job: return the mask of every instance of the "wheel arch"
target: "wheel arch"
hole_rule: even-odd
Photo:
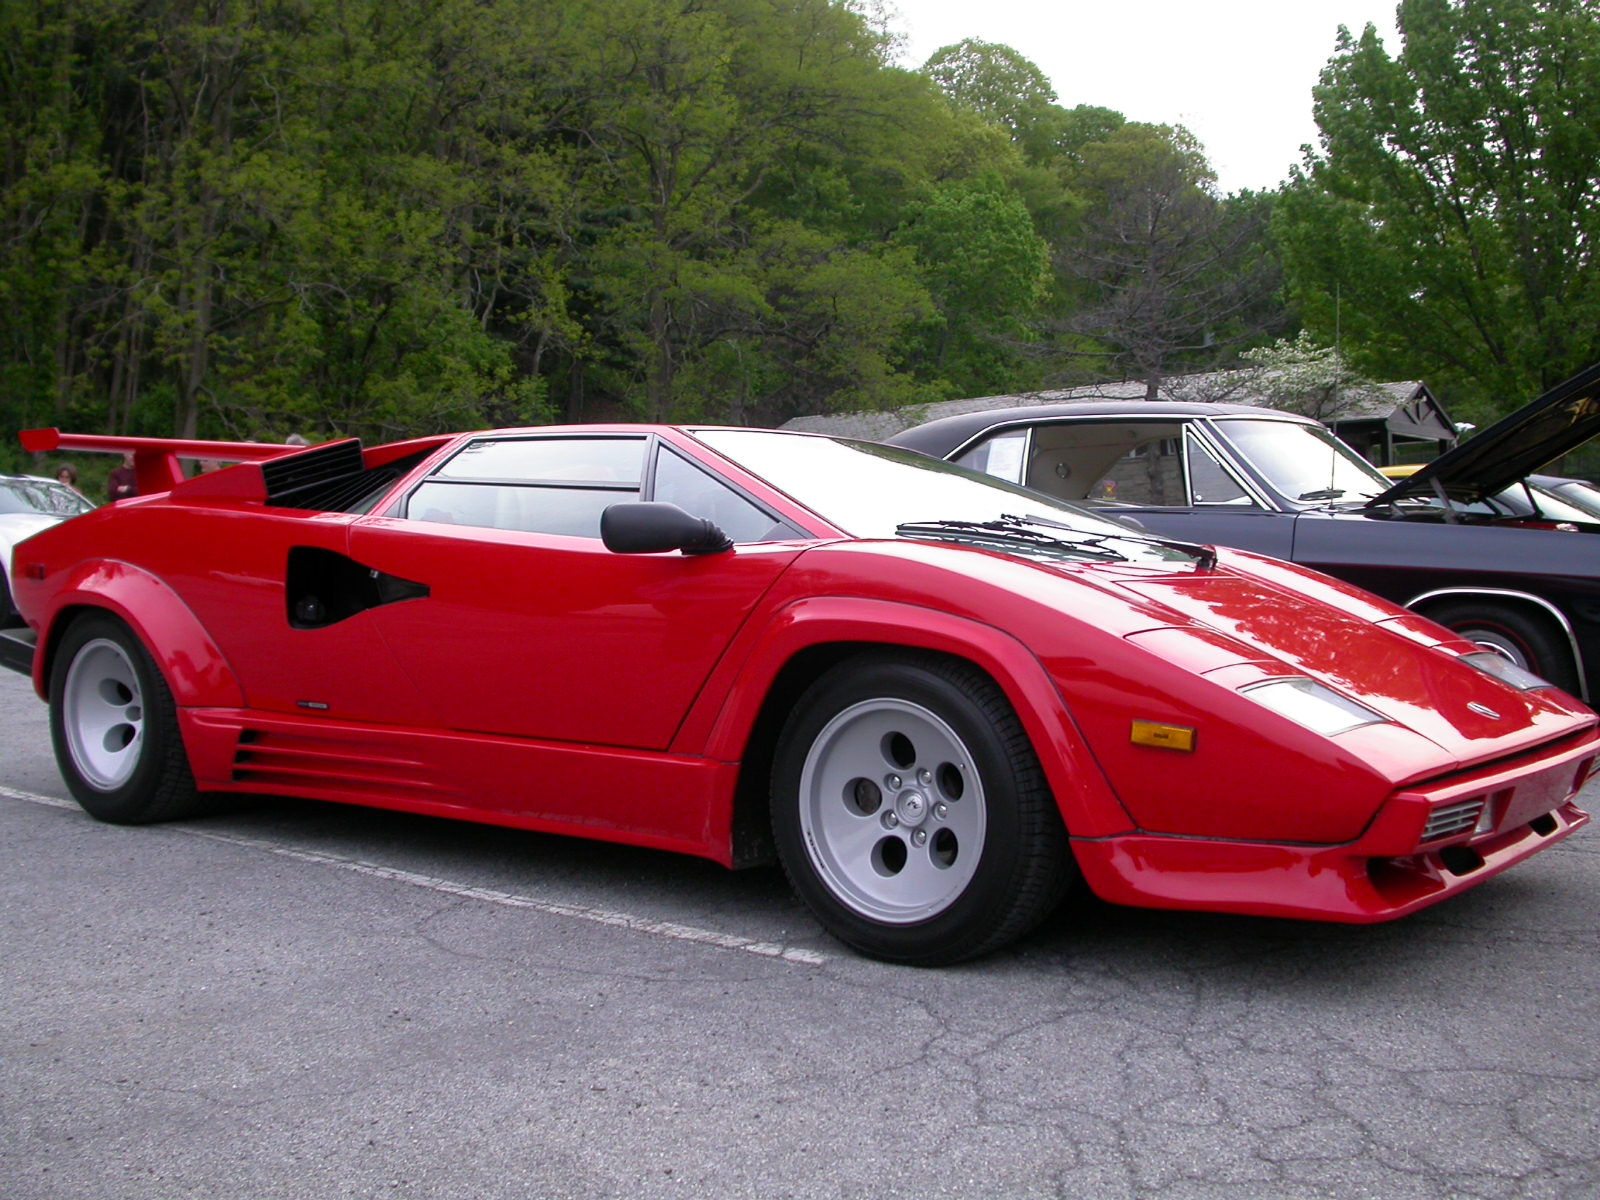
[[[55,655],[67,630],[79,618],[89,612],[108,612],[124,622],[151,652],[179,707],[244,707],[244,695],[231,666],[192,610],[171,587],[150,572],[125,563],[104,560],[79,565],[56,593],[44,623],[33,665],[33,686],[40,697],[49,700],[49,681]]]
[[[1569,653],[1581,691],[1580,698],[1589,701],[1588,666],[1569,618],[1552,602],[1539,596],[1521,590],[1462,586],[1433,589],[1413,597],[1404,603],[1405,608],[1427,616],[1442,604],[1463,600],[1479,600],[1487,603],[1512,607],[1539,620],[1554,629],[1558,639]]]
[[[826,671],[852,657],[884,652],[931,653],[967,663],[986,674],[1001,689],[1028,733],[1067,829],[1077,836],[1099,836],[1131,829],[1133,824],[1110,789],[1047,670],[1024,644],[1004,630],[940,612],[894,602],[813,598],[788,606],[745,660],[707,739],[708,756],[741,764],[728,821],[734,867],[768,861],[771,855],[768,815],[770,773],[784,722],[805,689]]]

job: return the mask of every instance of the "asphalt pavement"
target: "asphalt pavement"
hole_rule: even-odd
[[[1015,949],[956,969],[918,970],[868,962],[823,936],[773,870],[734,873],[683,857],[339,806],[267,800],[204,819],[136,829],[97,824],[67,800],[50,752],[45,711],[21,676],[0,671],[0,1196],[7,1200],[144,1200],[314,1198],[1053,1197],[1081,1200],[1303,1200],[1600,1197],[1600,835],[1596,827],[1443,906],[1392,924],[1357,927],[1120,909],[1082,901]]]

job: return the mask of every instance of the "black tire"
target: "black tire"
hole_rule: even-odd
[[[1462,599],[1439,604],[1425,610],[1425,615],[1485,649],[1498,654],[1569,692],[1576,694],[1580,685],[1572,652],[1551,621],[1513,605],[1487,600]]]
[[[177,725],[176,706],[164,677],[139,639],[123,622],[107,613],[82,616],[70,626],[54,656],[50,678],[51,735],[59,768],[72,795],[92,817],[115,824],[140,824],[194,815],[202,805]]]
[[[12,623],[15,613],[6,567],[0,567],[0,628]],[[0,547],[0,556],[4,556],[8,552]]]
[[[911,965],[944,965],[983,955],[1021,936],[1048,915],[1077,874],[1060,814],[1022,725],[995,682],[969,664],[933,655],[883,653],[854,658],[829,670],[805,692],[786,723],[775,754],[771,818],[779,857],[798,895],[834,937],[868,956]]]

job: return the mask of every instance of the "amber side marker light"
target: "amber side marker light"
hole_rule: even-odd
[[[1131,724],[1131,743],[1185,752],[1193,752],[1196,739],[1196,729],[1135,720]]]

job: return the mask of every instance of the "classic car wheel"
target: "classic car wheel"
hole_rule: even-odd
[[[1513,607],[1502,604],[1456,601],[1427,610],[1426,615],[1464,638],[1529,670],[1567,691],[1577,693],[1578,681],[1570,652],[1545,623]]]
[[[6,570],[0,567],[0,626],[4,626],[10,622],[14,614],[14,608]]]
[[[138,638],[120,619],[97,613],[77,620],[67,631],[55,656],[50,683],[51,733],[58,764],[72,794],[89,814],[108,823],[133,824],[176,818],[196,811],[199,798],[177,725],[175,704],[163,676]]]
[[[897,962],[936,966],[975,957],[1019,936],[1046,915],[1075,874],[1060,815],[1026,735],[1002,692],[987,676],[968,665],[938,656],[874,656],[845,661],[810,687],[790,717],[779,745],[774,771],[773,826],[780,857],[797,892],[833,936],[865,953]]]

